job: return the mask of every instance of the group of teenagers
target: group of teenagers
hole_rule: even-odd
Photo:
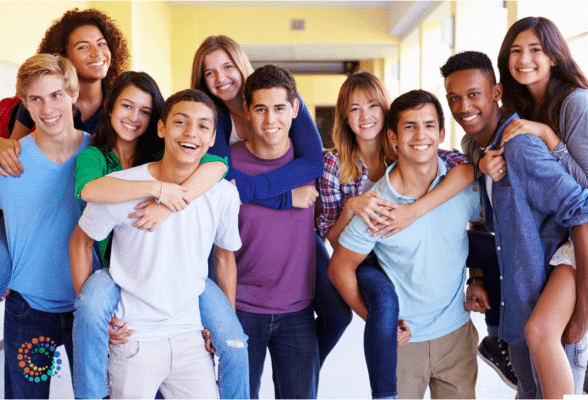
[[[258,398],[267,348],[270,352],[276,398],[316,398],[321,366],[352,319],[352,310],[365,320],[364,349],[373,398],[422,398],[429,386],[432,398],[475,398],[478,353],[518,390],[518,398],[557,398],[582,391],[587,360],[588,297],[588,165],[588,80],[574,61],[562,35],[550,19],[529,17],[518,21],[509,28],[498,55],[499,83],[488,56],[475,50],[452,55],[441,68],[451,114],[464,131],[463,154],[438,149],[445,136],[443,109],[437,97],[423,90],[413,90],[392,101],[383,83],[370,72],[355,72],[342,84],[336,105],[332,148],[324,152],[319,133],[287,70],[269,64],[254,71],[240,45],[226,36],[208,36],[195,53],[190,87],[164,100],[155,81],[147,73],[128,71],[128,45],[114,22],[100,10],[69,10],[47,30],[37,52],[18,69],[16,89],[20,99],[6,139],[0,139],[0,281],[4,295],[5,398],[48,398],[50,378],[58,372],[56,347],[63,344],[70,360],[75,398]],[[478,345],[478,335],[468,313],[485,312],[489,335]],[[334,249],[331,258],[324,246],[328,240]],[[212,354],[218,355],[218,377]]]

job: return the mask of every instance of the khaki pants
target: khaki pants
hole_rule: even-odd
[[[205,348],[201,332],[197,331],[175,336],[169,339],[157,341],[131,341],[118,345],[110,345],[110,353],[108,366],[110,393],[111,398],[154,398],[159,388],[164,398],[218,398],[218,392],[212,358]]]
[[[423,398],[427,387],[430,387],[431,398],[457,398],[464,399],[475,398],[475,387],[477,376],[477,357],[478,334],[472,322],[468,321],[465,325],[451,333],[433,340],[422,342],[410,343],[398,349],[398,366],[397,370],[398,382],[398,397],[413,399]]]

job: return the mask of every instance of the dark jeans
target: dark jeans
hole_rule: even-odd
[[[6,298],[4,322],[5,354],[5,391],[4,395],[6,399],[19,398],[48,398],[51,376],[59,374],[63,364],[64,357],[54,350],[59,346],[64,344],[70,364],[70,371],[73,361],[72,329],[73,319],[73,312],[57,313],[42,312],[31,308],[24,298],[14,291]]]
[[[251,399],[259,399],[259,390],[266,354],[266,348],[270,351],[275,392],[275,398],[288,399],[309,399],[316,398],[317,394],[319,373],[319,360],[318,347],[313,309],[311,306],[297,312],[278,314],[258,314],[237,310],[237,315],[245,333],[249,337],[248,344]]]
[[[322,366],[327,356],[334,347],[352,320],[352,313],[350,308],[342,298],[337,290],[332,283],[327,272],[330,257],[320,236],[315,232],[316,244],[316,278],[315,297],[312,304],[317,315],[316,322],[316,326],[320,359],[320,365]]]
[[[356,271],[359,288],[368,312],[364,333],[364,352],[370,380],[370,384],[373,398],[389,398],[397,395],[397,333],[399,307],[397,295],[394,286],[379,265],[361,264]]]
[[[483,270],[485,280],[484,285],[489,297],[490,309],[486,311],[485,318],[487,326],[491,326],[498,327],[500,319],[500,273],[498,261],[496,253],[495,236],[489,233],[468,230],[469,248],[469,252],[466,264],[467,268],[477,268]]]

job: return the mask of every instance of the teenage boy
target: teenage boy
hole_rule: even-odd
[[[71,338],[75,293],[70,274],[68,244],[70,237],[86,203],[74,197],[74,174],[77,155],[91,142],[87,133],[74,129],[73,112],[79,86],[76,71],[71,62],[60,56],[40,54],[28,59],[18,70],[16,90],[24,105],[30,113],[37,128],[31,135],[20,140],[22,165],[27,170],[19,177],[4,177],[0,186],[0,207],[4,214],[9,255],[12,262],[2,262],[2,276],[9,276],[4,323],[5,355],[5,398],[48,398],[50,380],[60,362],[60,356],[54,349],[64,343],[70,364],[73,359]],[[89,263],[100,266],[97,257],[90,248]]]
[[[373,249],[380,264],[396,288],[399,302],[399,318],[404,319],[412,332],[412,337],[407,345],[398,349],[398,398],[422,398],[429,385],[432,398],[474,398],[477,374],[476,351],[478,335],[465,308],[464,286],[467,252],[466,226],[469,220],[479,219],[479,188],[474,184],[437,208],[421,217],[404,230],[386,239],[366,233],[367,227],[361,218],[354,217],[340,237],[329,265],[329,273],[346,302],[354,309],[366,308],[356,288],[350,285],[346,275],[353,272]],[[411,203],[422,197],[442,180],[447,171],[444,163],[438,156],[437,150],[445,135],[443,115],[441,105],[435,96],[422,90],[415,90],[402,95],[392,103],[388,116],[388,137],[392,145],[397,147],[398,161],[388,168],[384,176],[371,188],[386,200],[397,203]]]
[[[241,246],[238,229],[239,196],[234,186],[223,180],[180,212],[171,214],[154,232],[139,230],[132,226],[133,220],[128,218],[138,201],[115,204],[89,203],[71,237],[72,273],[87,268],[88,253],[95,240],[101,240],[114,230],[109,273],[121,290],[120,301],[114,315],[135,331],[127,343],[110,346],[109,369],[110,394],[115,398],[154,398],[158,388],[165,398],[214,398],[218,396],[212,359],[205,348],[197,296],[203,291],[208,270],[207,259],[214,243],[220,269],[236,271],[233,251]],[[129,180],[153,180],[181,184],[198,168],[200,160],[215,140],[216,111],[213,102],[202,92],[190,89],[173,94],[164,104],[158,126],[158,135],[165,140],[165,152],[161,161],[113,173],[112,176]]]
[[[498,106],[502,93],[501,85],[496,82],[491,62],[486,55],[478,52],[465,52],[451,57],[441,69],[445,82],[448,102],[454,117],[466,132],[465,149],[471,157],[487,159],[478,162],[489,162],[491,174],[497,178],[496,182],[484,174],[480,179],[486,226],[495,233],[501,284],[500,320],[498,336],[509,343],[510,358],[519,381],[517,398],[541,398],[542,394],[525,339],[524,328],[553,268],[548,262],[559,246],[568,239],[569,228],[573,228],[573,240],[577,248],[586,248],[588,244],[588,195],[563,168],[540,139],[532,135],[518,135],[500,148],[503,130],[518,115],[502,116]],[[577,299],[574,313],[567,330],[572,333],[570,343],[582,341],[576,344],[564,344],[573,371],[576,394],[581,394],[586,366],[586,349],[584,336],[588,325],[588,309],[584,303],[588,297],[588,280],[584,279],[586,272],[586,260],[577,257]]]
[[[319,357],[314,314],[311,304],[314,290],[316,249],[314,235],[313,208],[284,210],[276,210],[249,203],[241,206],[239,217],[239,226],[243,247],[236,253],[238,273],[236,299],[237,314],[245,332],[249,338],[248,342],[251,398],[258,398],[265,357],[268,347],[272,358],[273,374],[276,398],[316,398],[319,372]],[[253,133],[250,140],[234,144],[231,148],[233,167],[250,175],[254,175],[274,170],[294,159],[294,153],[291,141],[288,135],[292,120],[297,114],[299,106],[295,81],[285,69],[268,65],[257,69],[247,80],[244,89],[245,99],[244,108]],[[312,180],[306,185],[315,185]]]

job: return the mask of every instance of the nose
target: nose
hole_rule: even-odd
[[[423,126],[417,125],[415,128],[415,137],[418,139],[423,139],[425,136],[425,129]]]
[[[97,46],[91,45],[90,46],[90,53],[91,57],[97,57],[99,54],[99,50]]]
[[[139,117],[140,110],[137,108],[133,108],[130,113],[129,117],[131,121],[138,121]]]
[[[459,104],[459,111],[463,113],[468,111],[470,107],[470,103],[467,97],[462,99],[461,100]]]
[[[265,117],[265,121],[266,123],[270,123],[274,121],[276,116],[275,112],[272,110],[270,109],[266,111]]]
[[[367,117],[368,113],[366,109],[362,108],[360,110],[360,119],[365,119]]]
[[[52,110],[52,106],[50,101],[44,101],[42,105],[42,113],[46,115],[50,115]]]

